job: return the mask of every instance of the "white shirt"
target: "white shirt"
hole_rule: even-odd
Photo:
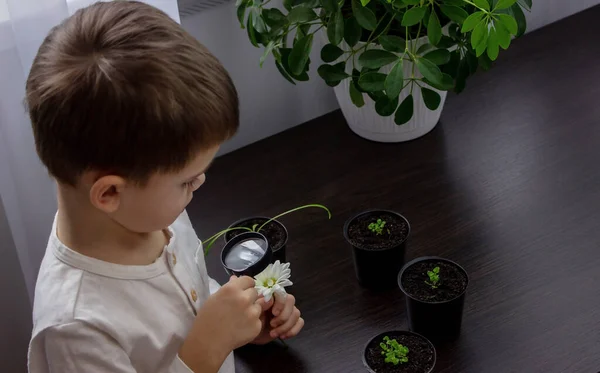
[[[193,373],[180,359],[177,354],[194,320],[196,311],[219,285],[207,275],[201,243],[191,225],[188,215],[184,212],[169,228],[170,240],[161,257],[149,266],[128,266],[109,263],[85,256],[66,247],[57,237],[55,221],[37,281],[33,314],[34,327],[28,355],[29,373]],[[233,354],[230,354],[218,373],[235,373]]]

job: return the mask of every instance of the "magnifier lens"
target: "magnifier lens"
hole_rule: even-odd
[[[267,242],[259,238],[248,238],[234,245],[226,255],[224,261],[225,265],[232,270],[237,271],[243,271],[255,264],[264,256],[267,250]]]

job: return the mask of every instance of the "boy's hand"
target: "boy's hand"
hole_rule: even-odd
[[[304,320],[300,317],[301,313],[295,306],[295,299],[292,294],[288,294],[283,302],[270,300],[272,301],[265,303],[262,297],[257,302],[263,310],[261,318],[263,327],[261,332],[257,338],[251,343],[255,344],[266,344],[278,338],[285,339],[291,338],[296,336],[304,326]]]
[[[230,281],[209,297],[202,307],[198,311],[194,324],[179,352],[181,359],[195,372],[216,372],[231,351],[248,343],[255,339],[261,331],[262,327],[261,317],[263,308],[257,303],[258,293],[254,287],[255,283],[253,279],[246,276],[241,277],[231,276]]]

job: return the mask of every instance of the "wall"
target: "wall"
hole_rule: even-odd
[[[530,32],[551,23],[574,14],[590,7],[600,4],[600,0],[533,0],[533,9],[531,13],[527,14],[528,24],[528,31]]]
[[[15,246],[5,213],[4,205],[0,199],[0,258],[0,292],[2,305],[0,309],[0,367],[2,372],[21,373],[26,373],[26,358],[27,348],[31,331],[31,309],[26,286],[17,255]]]

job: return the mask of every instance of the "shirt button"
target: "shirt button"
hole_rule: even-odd
[[[196,302],[198,298],[197,295],[196,291],[193,288],[190,293],[192,298],[193,302]]]
[[[172,255],[172,259],[173,265],[176,265],[177,261],[176,255],[173,253]]]

